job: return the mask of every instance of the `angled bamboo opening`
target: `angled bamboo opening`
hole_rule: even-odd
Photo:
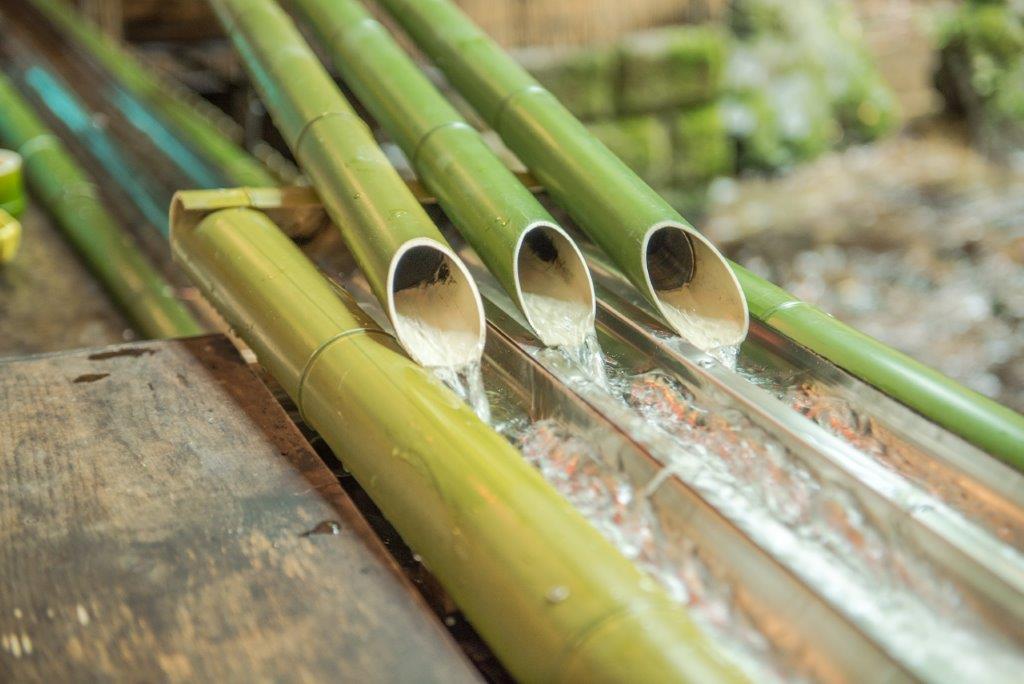
[[[660,313],[672,329],[700,349],[709,350],[741,343],[747,334],[749,321],[746,301],[735,276],[726,261],[703,236],[679,223],[665,222],[651,227],[645,235],[642,248],[644,274],[650,299],[655,302]]]
[[[561,228],[551,223],[537,223],[521,234],[514,253],[515,265],[515,283],[519,306],[544,345],[579,346],[594,329],[595,297],[589,270],[577,246]]]
[[[474,282],[460,259],[448,248],[433,240],[420,238],[406,242],[393,256],[388,273],[388,312],[398,338],[408,354],[418,363],[427,367],[456,367],[478,361],[482,354],[486,331],[480,296]]]

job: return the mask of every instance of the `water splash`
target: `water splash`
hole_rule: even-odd
[[[648,483],[633,483],[624,471],[615,446],[597,435],[587,433],[577,426],[552,419],[534,420],[504,421],[502,434],[520,448],[525,458],[604,536],[626,557],[662,585],[672,598],[687,607],[689,613],[724,652],[754,680],[775,682],[800,680],[800,675],[777,658],[772,645],[734,599],[736,589],[704,558],[703,551],[673,527],[670,517],[654,503],[653,495],[661,484],[673,475],[671,469],[664,469]]]
[[[483,380],[482,365],[480,361],[474,361],[469,363],[458,366],[434,367],[429,369],[432,373],[468,404],[480,419],[486,423],[492,423],[490,404]]]
[[[740,345],[727,345],[708,349],[705,353],[712,357],[722,365],[730,370],[735,371],[737,367],[737,363],[740,350]]]
[[[528,350],[545,367],[640,442],[723,514],[850,618],[909,665],[947,674],[951,681],[977,678],[983,672],[989,681],[1011,681],[1024,665],[1024,658],[1004,636],[984,621],[952,582],[917,550],[900,526],[874,519],[854,493],[822,474],[739,411],[711,395],[698,396],[674,377],[660,371],[633,373],[609,361],[601,377],[583,369],[561,350],[535,348]],[[901,490],[910,490],[906,482],[899,482]]]
[[[571,365],[590,378],[593,383],[607,390],[611,390],[605,368],[605,358],[597,337],[596,333],[592,330],[585,335],[583,343],[579,345],[565,345],[549,348],[555,354],[559,354]]]

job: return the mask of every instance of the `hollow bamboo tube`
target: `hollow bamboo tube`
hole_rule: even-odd
[[[42,206],[53,215],[65,235],[140,333],[155,338],[200,334],[203,330],[181,302],[174,298],[171,286],[151,265],[104,207],[96,189],[56,137],[47,130],[4,75],[0,74],[0,143],[17,150],[24,160],[24,173],[30,187]]]
[[[184,269],[295,401],[305,421],[323,436],[414,550],[437,577],[510,670],[523,681],[717,681],[738,679],[737,673],[698,632],[685,613],[620,554],[538,475],[504,439],[484,424],[456,395],[400,353],[396,345],[343,293],[339,293],[264,214],[247,209],[223,209],[191,227],[174,225],[171,248]]]
[[[482,305],[476,286],[465,267],[377,145],[367,125],[356,114],[287,15],[273,0],[210,0],[220,20],[234,44],[272,118],[323,201],[325,207],[392,322],[401,343],[413,358],[424,366],[458,366],[478,361],[482,355],[485,331]]]
[[[330,53],[343,78],[362,103],[404,151],[426,188],[435,195],[450,218],[522,311],[541,341],[548,345],[580,345],[592,330],[595,311],[593,287],[582,254],[565,231],[485,144],[479,134],[451,106],[387,32],[359,3],[353,0],[292,0],[291,4],[302,13]]]
[[[479,111],[582,224],[603,220],[612,231],[620,209],[636,209],[636,216],[646,216],[654,206],[663,211],[663,203],[652,198],[650,189],[637,179],[626,177],[606,149],[598,149],[578,122],[448,0],[379,0],[416,42],[439,65],[452,83]],[[852,329],[737,265],[731,264],[749,304],[751,314],[836,364],[1019,470],[1024,470],[1024,416],[968,389],[900,353]],[[615,199],[616,207],[608,207],[599,201],[601,192]],[[636,285],[636,273],[618,260],[617,264]],[[588,207],[579,197],[593,199],[593,207]],[[763,306],[764,302],[777,302],[777,306]],[[574,195],[582,189],[591,191],[586,194]]]
[[[69,3],[58,0],[27,0],[63,33],[69,36],[118,81],[128,91],[157,110],[172,124],[196,143],[196,150],[222,170],[229,184],[243,186],[266,187],[277,185],[277,180],[258,162],[226,135],[225,129],[230,121],[212,106],[197,98],[186,98],[181,87],[157,76],[151,68],[141,63],[129,52],[101,32],[85,17],[76,11]]]
[[[458,89],[567,210],[581,227],[611,258],[674,330],[702,349],[738,344],[747,335],[747,306],[735,277],[719,252],[563,107],[559,102],[451,3],[436,0],[382,0],[380,4],[387,8]]]

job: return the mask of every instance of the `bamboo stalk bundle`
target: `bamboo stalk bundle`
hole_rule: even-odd
[[[424,52],[438,64],[456,88],[472,103],[584,227],[591,222],[613,232],[624,207],[630,216],[663,215],[665,206],[641,180],[623,175],[621,163],[608,152],[596,145],[578,122],[448,0],[379,0]],[[753,315],[796,341],[1019,470],[1024,470],[1024,417],[838,321],[739,266],[731,264]],[[636,284],[636,266],[618,261],[619,268]],[[593,200],[593,207],[582,206],[581,196]]]
[[[224,209],[196,223],[172,226],[172,249],[184,269],[294,399],[304,420],[318,431],[367,490],[389,520],[451,594],[473,624],[517,677],[524,681],[729,681],[739,679],[737,672],[696,629],[681,606],[675,604],[592,527],[502,437],[488,427],[451,391],[400,353],[396,345],[348,297],[323,278],[303,254],[264,214],[247,209]]]
[[[588,270],[578,247],[533,195],[491,151],[477,132],[462,118],[376,20],[356,1],[295,0],[293,4],[305,15],[357,97],[404,151],[426,188],[437,197],[443,209],[519,307],[544,345],[580,345],[593,327],[595,301]]]
[[[387,314],[407,352],[422,365],[454,367],[479,361],[483,348],[485,329],[481,299],[470,274],[377,145],[367,125],[356,114],[287,15],[271,0],[210,0],[242,59],[272,118],[323,201],[324,205]]]
[[[0,75],[0,143],[17,150],[24,160],[24,172],[30,187],[39,201],[54,217],[66,236],[141,334],[154,338],[184,336],[202,333],[202,328],[181,302],[175,299],[170,284],[157,272],[105,208],[95,187],[55,136],[47,130],[6,77]]]
[[[187,98],[180,87],[156,76],[151,68],[141,63],[130,53],[100,31],[68,3],[57,0],[28,0],[31,5],[82,48],[136,97],[157,109],[169,121],[195,142],[198,151],[221,169],[228,183],[232,185],[263,187],[276,185],[277,181],[265,168],[230,138],[227,129],[235,124],[214,107],[198,98]]]
[[[618,267],[653,304],[671,328],[702,349],[739,344],[747,334],[747,307],[737,280],[718,251],[577,120],[558,101],[451,3],[431,0],[382,0],[382,4],[442,69],[452,84],[458,89],[568,211],[588,236],[611,257]]]

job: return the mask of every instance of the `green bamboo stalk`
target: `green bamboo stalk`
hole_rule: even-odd
[[[481,422],[457,396],[400,353],[393,341],[365,316],[344,292],[337,292],[303,254],[264,214],[247,209],[227,209],[209,215],[193,228],[183,224],[172,227],[172,248],[184,269],[294,400],[306,422],[316,429],[350,469],[402,536],[437,577],[514,675],[524,681],[718,681],[739,679],[738,673],[695,628],[682,607],[674,603],[577,513],[503,438]]]
[[[620,165],[606,150],[598,149],[578,122],[461,12],[447,0],[379,0],[420,46],[442,69],[453,84],[468,99],[580,223],[600,221],[602,212],[616,217],[615,209],[602,205],[594,195],[612,188],[620,207],[635,208],[638,215],[647,215],[652,206],[663,212],[663,203],[652,199],[652,191],[636,179],[623,178]],[[1019,470],[1024,470],[1024,416],[972,391],[887,346],[839,322],[739,266],[731,264],[750,307],[751,314],[801,344]],[[594,208],[579,207],[583,196],[594,202]],[[619,262],[619,266],[636,284],[636,276]]]
[[[155,338],[194,335],[204,331],[181,302],[175,299],[171,286],[151,265],[104,207],[96,189],[56,137],[46,129],[5,76],[0,75],[0,143],[17,150],[23,158],[25,176],[31,189],[40,202],[54,217],[66,236],[141,334]]]
[[[0,266],[13,260],[20,246],[22,234],[22,227],[19,221],[6,210],[0,207]]]
[[[27,0],[30,4],[83,49],[137,98],[153,107],[197,145],[195,150],[218,166],[226,176],[226,180],[233,185],[263,187],[278,185],[277,179],[230,138],[238,125],[212,105],[187,91],[184,87],[156,75],[151,67],[142,63],[131,53],[103,33],[68,3],[57,0]]]
[[[330,52],[335,64],[356,96],[404,151],[427,190],[434,194],[450,218],[519,307],[542,342],[548,345],[580,345],[592,330],[595,312],[593,288],[585,261],[573,241],[536,199],[492,152],[477,132],[462,118],[376,20],[356,0],[292,0]]]
[[[23,161],[18,153],[8,150],[0,149],[0,208],[7,212],[14,218],[20,217],[25,208],[22,172]]]
[[[356,114],[290,19],[273,0],[210,0],[220,20],[234,44],[273,120],[317,191],[325,207],[392,322],[400,341],[412,357],[425,366],[454,366],[477,362],[482,355],[485,330],[482,305],[476,286],[465,267],[377,145],[367,125]]]
[[[380,4],[388,9],[458,89],[567,210],[581,227],[609,256],[638,289],[643,292],[674,330],[702,349],[741,343],[746,334],[748,321],[745,301],[735,276],[717,250],[579,122],[547,91],[452,4],[441,0],[382,0]]]

